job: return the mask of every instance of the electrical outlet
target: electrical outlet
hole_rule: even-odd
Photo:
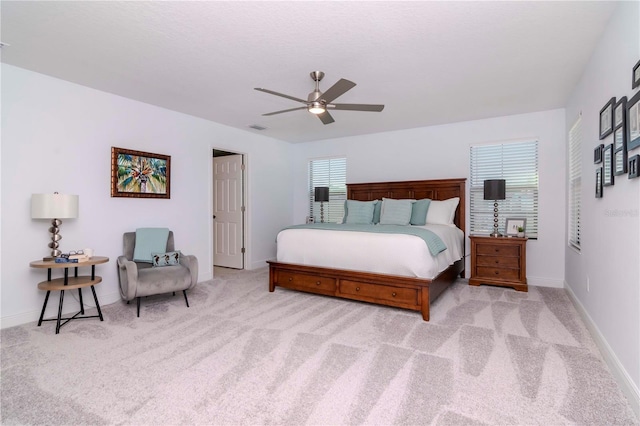
[[[590,292],[590,279],[588,275],[587,274],[586,281],[586,288],[587,292]]]

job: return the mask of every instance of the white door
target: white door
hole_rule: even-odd
[[[243,178],[242,155],[227,155],[213,158],[214,210],[214,239],[214,265],[239,269],[243,269],[244,260],[243,235]]]

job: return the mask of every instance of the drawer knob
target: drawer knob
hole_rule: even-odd
[[[495,274],[498,275],[499,273],[499,271],[495,271]]]
[[[496,253],[499,253],[499,249],[497,247],[495,250]]]
[[[499,260],[496,260],[495,263],[498,264],[499,264]]]
[[[320,281],[317,281],[316,284],[317,285],[319,286],[321,283]]]
[[[396,297],[397,293],[396,295],[396,292],[392,292],[392,296],[395,297]]]
[[[289,276],[288,281],[292,281],[293,279],[294,278],[290,277]]]
[[[356,287],[356,291],[360,291],[360,287]]]

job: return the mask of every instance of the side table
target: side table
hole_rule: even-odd
[[[519,291],[528,291],[526,272],[526,249],[527,237],[496,237],[476,235],[471,235],[471,277],[468,284],[476,286],[483,284],[487,284],[506,287],[511,287]]]
[[[38,289],[47,291],[38,324],[40,327],[43,321],[57,321],[56,330],[57,335],[61,327],[68,322],[74,319],[91,318],[99,318],[103,322],[103,318],[94,286],[102,281],[101,277],[95,275],[95,265],[109,262],[109,257],[97,256],[93,256],[87,261],[76,263],[56,263],[53,261],[47,261],[39,260],[30,262],[30,267],[37,268],[45,268],[48,270],[47,281],[43,281],[38,284]],[[72,290],[78,288],[79,294],[80,311],[71,317],[66,318],[62,318],[64,295],[65,290]],[[50,292],[56,290],[60,291],[60,296],[57,319],[43,319]],[[84,314],[84,307],[82,293],[82,288],[90,286],[92,291],[98,313],[98,315],[88,316],[79,316]],[[91,276],[78,276],[78,268],[91,266]],[[60,278],[52,279],[52,269],[64,269],[64,277]],[[70,268],[74,268],[74,275],[70,278],[69,273]]]

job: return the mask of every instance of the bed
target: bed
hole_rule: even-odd
[[[360,269],[341,265],[339,269],[311,259],[312,264],[307,260],[281,261],[280,246],[278,261],[269,261],[269,291],[273,292],[277,286],[289,289],[397,307],[421,312],[423,320],[429,321],[430,305],[458,276],[464,277],[465,197],[465,179],[442,179],[437,180],[406,181],[347,184],[347,196],[348,200],[369,201],[385,198],[400,199],[420,199],[445,200],[459,196],[459,201],[453,220],[456,228],[461,234],[461,246],[458,250],[457,259],[451,259],[450,264],[440,266],[434,274],[432,266],[424,272],[413,270],[395,270],[391,273],[372,270],[373,268]],[[330,231],[321,230],[316,232],[323,233],[323,238],[328,238]]]

